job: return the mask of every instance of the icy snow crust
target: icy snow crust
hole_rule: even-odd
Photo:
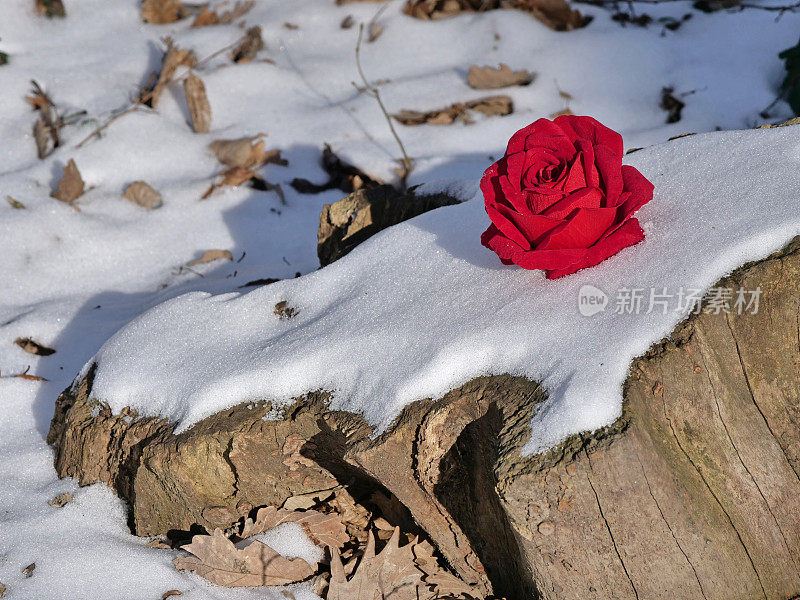
[[[244,294],[187,294],[165,303],[127,325],[101,348],[93,392],[117,410],[130,405],[144,414],[167,416],[183,431],[202,418],[246,400],[263,399],[285,401],[315,389],[334,390],[333,408],[360,412],[378,429],[386,428],[408,402],[438,396],[476,376],[509,372],[543,382],[551,397],[534,418],[528,452],[537,452],[572,434],[610,424],[621,413],[621,387],[632,359],[671,331],[692,307],[664,312],[659,305],[648,315],[649,289],[707,288],[742,263],[768,255],[800,232],[800,128],[714,133],[680,139],[632,154],[628,161],[655,183],[655,199],[638,213],[647,234],[646,240],[596,267],[556,281],[546,281],[541,273],[504,266],[478,242],[487,221],[480,193],[461,205],[442,208],[382,232],[333,265],[298,279],[284,281]],[[579,289],[588,284],[612,294],[606,310],[588,318],[578,311]],[[640,314],[617,314],[613,291],[624,289],[647,289]],[[272,308],[283,299],[300,312],[293,320],[279,320]]]

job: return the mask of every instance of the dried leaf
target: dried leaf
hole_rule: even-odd
[[[218,188],[227,186],[236,187],[247,181],[256,178],[256,173],[251,170],[238,167],[232,167],[221,174],[221,180],[212,184],[203,195],[200,199],[206,199]]]
[[[664,87],[661,92],[662,94],[660,106],[663,110],[667,111],[668,115],[666,123],[670,124],[680,121],[683,108],[685,107],[685,103],[679,99],[674,94],[674,88],[670,87]]]
[[[193,22],[192,27],[198,27],[222,24],[229,24],[241,17],[251,10],[254,5],[254,0],[247,0],[245,1],[237,1],[233,8],[229,10],[220,12],[220,7],[226,4],[226,2],[220,3],[212,9],[207,6],[200,11]]]
[[[550,119],[554,119],[560,116],[572,115],[573,113],[570,108],[566,108],[562,110],[552,114],[549,117]]]
[[[208,263],[220,259],[233,260],[232,253],[228,250],[212,249],[204,252],[201,257],[187,263],[187,266],[195,266],[193,265]]]
[[[26,209],[25,205],[15,199],[9,195],[7,198],[8,201],[11,206],[16,209]]]
[[[265,144],[261,138],[266,135],[262,133],[251,137],[247,137],[236,139],[223,139],[212,142],[208,147],[222,164],[229,167],[248,168],[266,163],[267,153],[265,150]]]
[[[74,498],[72,494],[66,492],[58,495],[47,502],[49,506],[57,508],[61,508],[67,504],[73,501]]]
[[[155,109],[162,93],[164,89],[171,81],[178,66],[193,66],[195,62],[195,57],[192,51],[180,49],[179,47],[175,46],[171,38],[166,38],[165,41],[167,47],[162,59],[162,67],[154,86],[150,90],[146,90],[140,98],[140,102],[146,104]]]
[[[253,541],[243,549],[238,549],[224,534],[220,529],[216,529],[211,536],[205,535],[194,535],[191,543],[182,548],[195,556],[174,558],[176,569],[193,571],[210,582],[227,587],[252,586],[280,586],[304,580],[315,572],[306,561],[300,558],[287,559],[262,542]]]
[[[321,547],[340,548],[350,540],[340,516],[335,513],[327,514],[313,510],[301,511],[293,511],[271,507],[266,507],[258,510],[255,520],[249,518],[245,521],[240,538],[248,538],[272,529],[283,523],[291,522],[299,524],[313,543]]]
[[[467,76],[467,81],[470,86],[475,89],[494,89],[519,85],[522,86],[530,84],[533,79],[533,75],[528,71],[524,69],[517,71],[513,71],[506,63],[500,63],[499,67],[495,68],[490,66],[479,67],[476,65],[472,65]]]
[[[127,200],[140,206],[148,210],[156,209],[162,205],[162,198],[160,194],[144,181],[135,181],[129,185],[123,193],[123,197]]]
[[[184,90],[191,117],[193,128],[196,133],[206,133],[209,131],[211,119],[211,111],[204,85],[201,79],[191,72],[184,82]]]
[[[26,578],[31,577],[36,567],[36,563],[34,562],[24,567],[26,568],[22,569],[22,573]]]
[[[41,356],[48,356],[54,354],[56,350],[45,346],[29,338],[23,338],[19,337],[14,340],[15,344],[25,351],[31,354]]]
[[[50,196],[60,201],[68,203],[72,202],[83,194],[85,186],[78,169],[73,159],[71,159],[63,169],[63,175],[56,190]]]
[[[177,596],[181,596],[182,592],[178,590],[170,590],[162,594],[162,600],[166,600],[167,598]]]
[[[37,155],[39,159],[43,159],[50,155],[55,150],[56,146],[55,140],[57,136],[57,129],[48,124],[44,117],[41,114],[34,123],[33,133],[35,142],[37,147]]]
[[[515,8],[529,13],[550,28],[559,31],[567,31],[585,26],[592,19],[582,16],[578,10],[572,10],[566,0],[407,0],[404,12],[414,17],[424,19],[440,19],[454,16],[462,12],[482,12],[488,10],[504,8]]]
[[[374,22],[369,25],[369,32],[367,40],[368,43],[372,43],[382,34],[383,30],[383,26]]]
[[[141,8],[141,19],[147,23],[154,24],[168,24],[179,20],[185,17],[187,12],[180,0],[143,0]]]
[[[292,318],[297,315],[299,311],[293,307],[288,305],[287,301],[284,300],[276,303],[274,310],[274,314],[278,316],[281,320],[286,319]]]
[[[40,159],[47,157],[60,145],[59,129],[63,125],[55,105],[49,97],[42,89],[36,81],[32,81],[32,88],[31,95],[26,96],[25,100],[39,113],[33,129],[34,137],[37,147],[37,154]]]
[[[486,97],[465,103],[456,103],[444,108],[425,112],[410,110],[403,110],[399,113],[392,115],[397,121],[404,125],[411,126],[426,124],[441,125],[447,125],[458,121],[462,121],[468,124],[472,122],[468,114],[468,110],[474,110],[487,115],[507,115],[513,113],[513,102],[510,97],[503,95]]]
[[[0,598],[3,598],[7,589],[5,585],[1,581],[0,583]]]
[[[290,184],[298,193],[312,194],[318,193],[332,189],[338,189],[348,194],[365,187],[369,188],[381,185],[380,181],[371,177],[359,169],[343,162],[333,151],[329,145],[325,144],[322,155],[322,167],[329,176],[328,181],[321,185],[315,184],[305,179],[295,178]]]
[[[380,554],[375,555],[375,538],[370,531],[365,552],[352,575],[348,580],[338,549],[331,549],[331,577],[327,600],[381,600],[388,598],[395,600],[432,600],[437,596],[422,582],[423,573],[414,562],[413,543],[400,547],[399,542],[400,535],[398,527]]]
[[[495,115],[504,116],[513,113],[513,100],[508,96],[500,95],[482,98],[471,102],[466,103],[467,108],[480,112],[486,115]]]
[[[206,6],[198,13],[191,27],[195,28],[212,25],[215,25],[219,23],[219,16],[212,10]]]
[[[66,17],[66,12],[62,0],[36,0],[36,10],[38,14],[49,18],[60,17]]]
[[[38,376],[31,375],[26,373],[22,373],[20,374],[14,375],[11,377],[18,378],[27,380],[38,381],[48,381],[46,378]]]
[[[251,62],[256,56],[259,51],[265,47],[260,26],[253,26],[247,30],[246,34],[232,52],[231,57],[234,62],[239,63],[244,63]]]
[[[444,569],[434,555],[433,545],[425,541],[412,545],[415,563],[425,574],[422,580],[432,589],[435,598],[462,599],[469,599],[481,597],[473,588],[460,579]]]
[[[354,24],[354,19],[352,15],[348,15],[341,21],[340,25],[340,29],[350,29]]]

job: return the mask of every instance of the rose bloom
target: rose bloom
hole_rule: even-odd
[[[505,155],[485,171],[480,186],[485,198],[485,208],[492,223],[482,235],[481,243],[496,253],[504,264],[515,264],[526,269],[544,269],[548,279],[558,278],[595,265],[643,239],[644,233],[637,219],[632,216],[640,207],[652,199],[653,185],[634,167],[622,165],[623,147],[621,135],[590,117],[569,115],[550,120],[540,119],[519,131],[510,139]]]

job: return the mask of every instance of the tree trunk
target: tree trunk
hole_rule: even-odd
[[[758,314],[695,314],[643,357],[635,360],[624,388],[623,416],[613,425],[593,433],[575,435],[546,454],[525,458],[518,453],[527,438],[531,412],[545,396],[538,384],[508,375],[475,379],[437,401],[428,400],[408,405],[392,428],[375,440],[361,416],[326,409],[326,394],[317,391],[297,400],[278,420],[262,420],[270,411],[270,404],[240,405],[201,421],[190,430],[175,436],[172,424],[131,414],[114,415],[91,397],[91,377],[60,396],[48,439],[55,449],[58,475],[78,477],[82,485],[103,480],[130,503],[132,529],[141,536],[228,526],[256,505],[301,506],[326,491],[346,487],[356,499],[407,530],[420,529],[432,540],[456,574],[482,592],[515,599],[540,597],[547,600],[624,599],[790,600],[800,591],[800,241],[796,240],[782,252],[742,268],[717,286],[763,290]]]

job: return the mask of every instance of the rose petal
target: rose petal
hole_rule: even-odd
[[[520,244],[523,248],[527,249],[534,246],[547,234],[563,224],[562,220],[544,216],[521,213],[517,212],[503,204],[496,204],[491,207],[515,227],[516,230],[523,235],[528,244],[524,245]],[[498,227],[505,232],[503,226],[497,223]],[[510,237],[516,241],[516,238],[509,236]]]
[[[614,154],[607,147],[597,147],[595,154],[595,164],[599,172],[601,180],[598,187],[604,191],[607,202],[607,206],[617,206],[619,203],[619,197],[623,189],[623,176],[621,170],[621,161],[620,157]]]
[[[587,187],[587,184],[583,159],[585,154],[582,151],[573,161],[567,169],[567,173],[564,179],[564,183],[561,189],[568,194],[579,189]]]
[[[505,236],[525,250],[531,249],[530,243],[516,225],[508,218],[500,212],[505,208],[501,205],[487,205],[485,208],[490,219],[495,225]]]
[[[495,252],[498,256],[503,264],[513,264],[513,256],[524,250],[505,236],[502,233],[494,224],[490,224],[486,231],[481,236],[481,242],[483,246]]]
[[[574,144],[565,136],[563,131],[553,122],[543,118],[538,120],[515,133],[509,141],[506,151],[506,155],[522,152],[535,148],[547,149],[555,156],[561,160],[567,160],[573,157],[576,151]]]
[[[536,249],[542,249],[587,248],[596,242],[614,225],[617,213],[616,208],[579,208],[570,219],[563,221],[564,225],[548,234],[542,242],[536,245]]]
[[[550,188],[538,187],[533,189],[527,190],[525,194],[527,203],[532,213],[537,214],[541,213],[564,198],[564,194],[562,191]]]
[[[624,184],[623,188],[625,192],[630,193],[630,198],[624,203],[626,216],[630,215],[653,198],[654,185],[646,178],[634,167],[627,165],[623,165],[621,169],[621,173]]]
[[[637,219],[633,218],[627,221],[613,234],[601,240],[596,244],[586,250],[584,256],[570,264],[561,265],[547,270],[546,276],[549,280],[571,274],[581,269],[594,266],[619,252],[625,248],[639,243],[644,237],[644,233]]]
[[[584,188],[574,192],[568,196],[552,205],[542,212],[541,214],[550,218],[559,219],[564,219],[577,208],[600,208],[604,197],[601,191],[595,188],[588,188]]]
[[[623,153],[623,142],[620,134],[602,124],[592,117],[572,115],[563,115],[556,118],[553,122],[573,144],[577,140],[586,140],[596,147],[604,146],[609,148],[612,152],[621,158]]]

